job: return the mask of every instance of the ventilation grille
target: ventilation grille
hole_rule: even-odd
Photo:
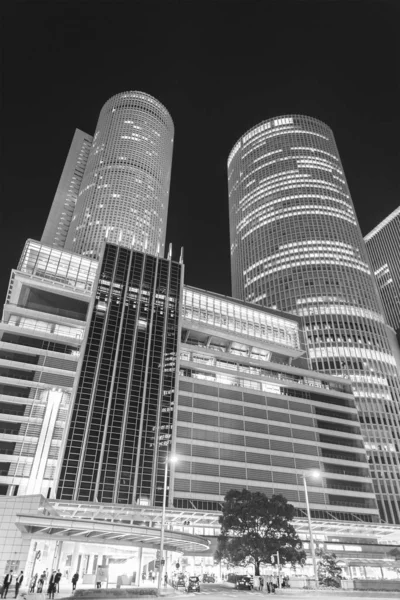
[[[268,411],[268,419],[271,421],[277,421],[289,423],[290,422],[289,415],[290,414],[284,413],[280,413],[273,411]]]
[[[245,404],[244,409],[244,415],[248,417],[251,417],[261,419],[266,419],[267,417],[267,411],[253,407],[247,406]]]
[[[74,382],[74,378],[70,376],[43,372],[41,372],[40,382],[59,386],[63,386],[72,387]]]
[[[214,411],[218,411],[219,409],[219,404],[217,400],[210,400],[202,398],[197,398],[196,396],[194,399],[193,406],[200,409]]]
[[[218,396],[218,388],[210,386],[208,386],[200,384],[194,384],[194,392],[199,394],[215,396]]]
[[[295,468],[295,463],[294,458],[287,456],[281,456],[277,455],[275,456],[271,456],[272,465],[275,466],[290,468]]]
[[[247,463],[259,464],[266,465],[270,465],[271,463],[270,455],[261,453],[246,452],[246,455]]]
[[[289,406],[291,410],[299,412],[306,412],[311,413],[312,409],[311,405],[290,401],[289,402]]]
[[[310,440],[316,441],[316,434],[312,431],[303,430],[297,429],[292,429],[292,434],[294,438]]]
[[[178,400],[178,404],[181,406],[187,406],[191,407],[192,405],[192,398],[187,396],[179,395]]]
[[[218,459],[219,457],[219,449],[212,446],[201,446],[193,445],[192,448],[192,455],[195,456],[205,458],[211,458]]]
[[[222,428],[227,428],[231,429],[244,430],[244,424],[243,420],[226,418],[221,418],[220,416],[219,422],[219,426]]]
[[[178,421],[183,422],[192,422],[192,413],[188,411],[184,411],[180,410],[179,409],[177,417]]]
[[[174,482],[174,491],[190,491],[190,480],[188,479],[182,479],[175,477]]]
[[[247,469],[247,475],[248,479],[256,481],[259,481],[272,482],[272,476],[270,471],[265,470]]]
[[[219,476],[219,465],[214,463],[201,463],[193,462],[192,465],[192,473],[195,474],[205,475],[212,476]]]
[[[293,445],[294,447],[294,451],[296,454],[300,454],[313,455],[318,456],[318,447],[314,445],[312,445],[300,444],[295,442]]]
[[[274,450],[284,452],[293,453],[293,444],[290,442],[283,441],[279,440],[271,440],[271,450]]]
[[[181,381],[180,379],[179,384],[179,390],[192,392],[193,388],[193,384],[191,382]]]
[[[46,356],[44,361],[44,365],[49,367],[54,368],[72,371],[75,371],[77,366],[77,362],[72,360],[47,356]]]
[[[206,494],[214,494],[219,495],[219,487],[220,487],[218,482],[204,481],[191,481],[191,491],[194,492]]]
[[[291,422],[294,424],[303,425],[309,427],[314,427],[314,423],[313,419],[310,418],[297,415],[291,415]]]
[[[250,447],[266,449],[269,449],[270,445],[268,438],[260,437],[253,437],[247,436],[246,439],[246,446]]]
[[[243,409],[242,405],[229,404],[224,402],[220,402],[219,404],[219,408],[220,412],[222,412],[230,414],[234,414],[238,415],[243,416]]]

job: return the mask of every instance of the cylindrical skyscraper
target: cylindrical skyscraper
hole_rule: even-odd
[[[228,160],[228,177],[230,212],[231,260],[233,295],[238,298],[304,316],[311,367],[316,370],[349,377],[352,382],[381,513],[385,520],[400,523],[400,469],[399,465],[400,425],[400,387],[394,358],[390,348],[377,290],[332,131],[317,119],[296,115],[267,120],[248,131],[234,146]]]
[[[173,146],[174,127],[171,117],[164,106],[148,94],[134,91],[117,94],[108,100],[101,111],[81,185],[74,215],[66,243],[65,248],[92,258],[98,258],[101,245],[104,239],[153,254],[164,252]]]

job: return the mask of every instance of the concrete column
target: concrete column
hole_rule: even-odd
[[[80,543],[75,543],[74,546],[71,563],[71,578],[77,572],[78,560],[80,552]]]
[[[138,567],[137,572],[138,570],[137,576],[137,580],[136,585],[139,586],[141,585],[142,578],[142,574],[143,554],[143,548],[141,547],[139,548],[138,557],[138,562],[137,560]]]

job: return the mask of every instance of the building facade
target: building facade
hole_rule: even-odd
[[[273,310],[259,308],[252,304],[185,286],[184,290],[180,358],[179,390],[175,452],[181,458],[175,468],[174,491],[174,507],[218,511],[228,490],[245,488],[267,494],[282,494],[296,507],[298,516],[307,517],[302,473],[317,469],[322,477],[309,482],[309,497],[313,518],[376,522],[379,517],[365,449],[350,384],[347,380],[317,373],[294,365],[305,353],[302,343],[301,319]]]
[[[49,214],[41,240],[43,244],[57,247],[64,248],[67,237],[75,209],[82,181],[93,139],[91,136],[80,130],[76,129],[51,208]]]
[[[309,358],[312,369],[349,378],[352,383],[382,518],[390,522],[400,523],[400,445],[400,387],[395,358],[392,353],[379,297],[332,131],[324,123],[309,117],[291,115],[265,121],[248,131],[234,146],[228,160],[232,281],[234,297],[250,302],[296,314],[304,318]]]
[[[400,330],[400,206],[364,237],[368,253],[378,286],[388,323],[395,331]]]
[[[87,312],[98,264],[93,261],[29,239],[26,244],[17,269],[12,272],[0,329],[0,401],[1,423],[0,454],[0,493],[9,496],[15,495],[42,494],[48,498],[54,491],[54,479],[64,432],[71,404],[71,395],[86,324]]]
[[[99,268],[99,277],[88,321],[87,339],[76,387],[75,398],[67,433],[56,498],[68,500],[161,506],[163,497],[164,471],[172,436],[174,410],[176,362],[182,281],[182,264],[110,244],[106,244]]]
[[[153,254],[164,255],[173,146],[174,128],[172,120],[166,108],[156,99],[141,92],[125,92],[114,96],[106,102],[101,111],[80,188],[75,210],[64,248],[91,258],[97,259],[104,239]]]

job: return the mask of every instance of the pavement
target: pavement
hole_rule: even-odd
[[[236,590],[232,584],[226,582],[217,584],[201,584],[200,592],[194,593],[186,593],[183,588],[175,589],[168,585],[162,587],[161,594],[171,600],[183,600],[182,596],[186,597],[207,596],[207,600],[254,600],[261,600],[261,596],[266,600],[266,596],[272,600],[281,598],[287,600],[302,600],[306,598],[310,598],[310,600],[351,600],[357,598],[362,598],[374,600],[397,600],[400,596],[399,592],[383,592],[349,591],[341,590],[333,591],[281,589],[277,590],[275,594],[269,594],[265,591],[251,590]],[[61,600],[72,596],[71,586],[68,584],[60,587],[60,593],[55,595],[55,600]],[[26,595],[26,600],[48,600],[47,594],[27,594],[24,590],[22,595]],[[156,588],[157,585],[146,581],[140,588]],[[78,589],[93,589],[93,585],[80,585]],[[8,600],[14,600],[14,593],[9,593]],[[101,600],[108,600],[106,594]],[[115,585],[111,585],[109,589],[115,589]],[[126,589],[125,585],[122,589]]]

